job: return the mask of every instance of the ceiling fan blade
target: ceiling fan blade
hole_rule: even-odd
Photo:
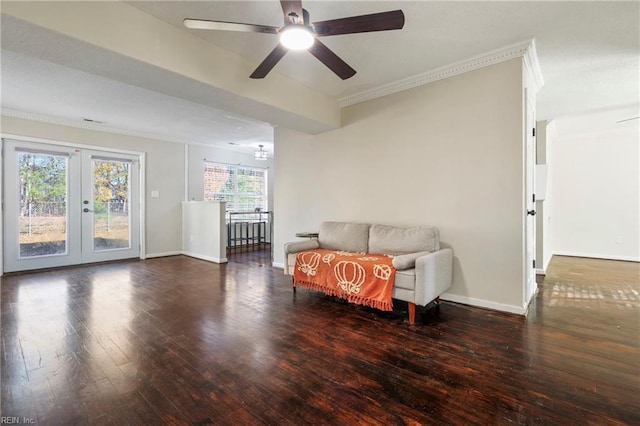
[[[303,24],[303,10],[301,0],[292,0],[294,1],[281,0],[280,2],[282,7],[285,19],[285,24]]]
[[[250,76],[250,78],[255,79],[260,79],[264,78],[279,61],[288,51],[285,47],[278,43],[274,50],[269,54]]]
[[[270,26],[248,24],[244,23],[240,23],[194,19],[187,18],[182,21],[186,28],[197,29],[230,31],[254,32],[257,33],[262,33],[277,34],[279,28]]]
[[[347,34],[402,29],[404,25],[405,19],[402,9],[393,11],[370,14],[317,22],[313,23],[314,30],[317,37]]]
[[[356,71],[345,62],[326,46],[318,40],[316,38],[313,45],[307,50],[343,80],[345,80],[356,74]]]

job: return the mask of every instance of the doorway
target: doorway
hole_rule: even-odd
[[[535,169],[536,159],[535,110],[534,101],[525,88],[525,95],[526,101],[525,108],[526,114],[525,133],[525,214],[525,279],[523,297],[523,306],[526,310],[537,290],[536,275],[536,261],[535,257],[536,249],[536,224],[535,217],[536,213],[535,182]]]
[[[38,143],[4,140],[4,230],[3,235],[4,271],[11,272],[140,257],[140,185],[139,156],[135,155]]]

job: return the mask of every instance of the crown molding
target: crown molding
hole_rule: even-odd
[[[390,83],[345,97],[339,99],[338,103],[341,108],[400,92],[472,71],[520,57],[525,57],[525,66],[533,79],[533,83],[538,85],[536,92],[542,85],[542,75],[540,71],[534,40],[525,41],[506,46],[474,57]]]
[[[529,81],[532,86],[531,89],[534,94],[538,92],[542,87],[544,85],[544,81],[540,67],[536,48],[535,39],[532,39],[528,47],[525,51],[523,58],[527,77]]]

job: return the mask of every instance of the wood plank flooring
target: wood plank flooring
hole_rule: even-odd
[[[426,424],[640,424],[640,267],[638,263],[555,257],[527,318],[443,302],[440,308],[418,313],[416,326],[406,323],[406,304],[397,301],[395,313],[384,313],[348,304],[302,288],[293,294],[290,277],[269,266],[267,255],[256,253],[233,254],[228,265],[218,265],[182,256],[79,267],[1,277],[1,414],[42,425],[93,424],[173,424],[177,425],[302,424]]]

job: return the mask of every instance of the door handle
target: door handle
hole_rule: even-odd
[[[534,216],[536,215],[536,211],[534,210],[528,210],[527,213],[529,215]]]
[[[87,213],[88,212],[92,212],[94,211],[87,208],[85,208],[84,207],[83,212]]]

